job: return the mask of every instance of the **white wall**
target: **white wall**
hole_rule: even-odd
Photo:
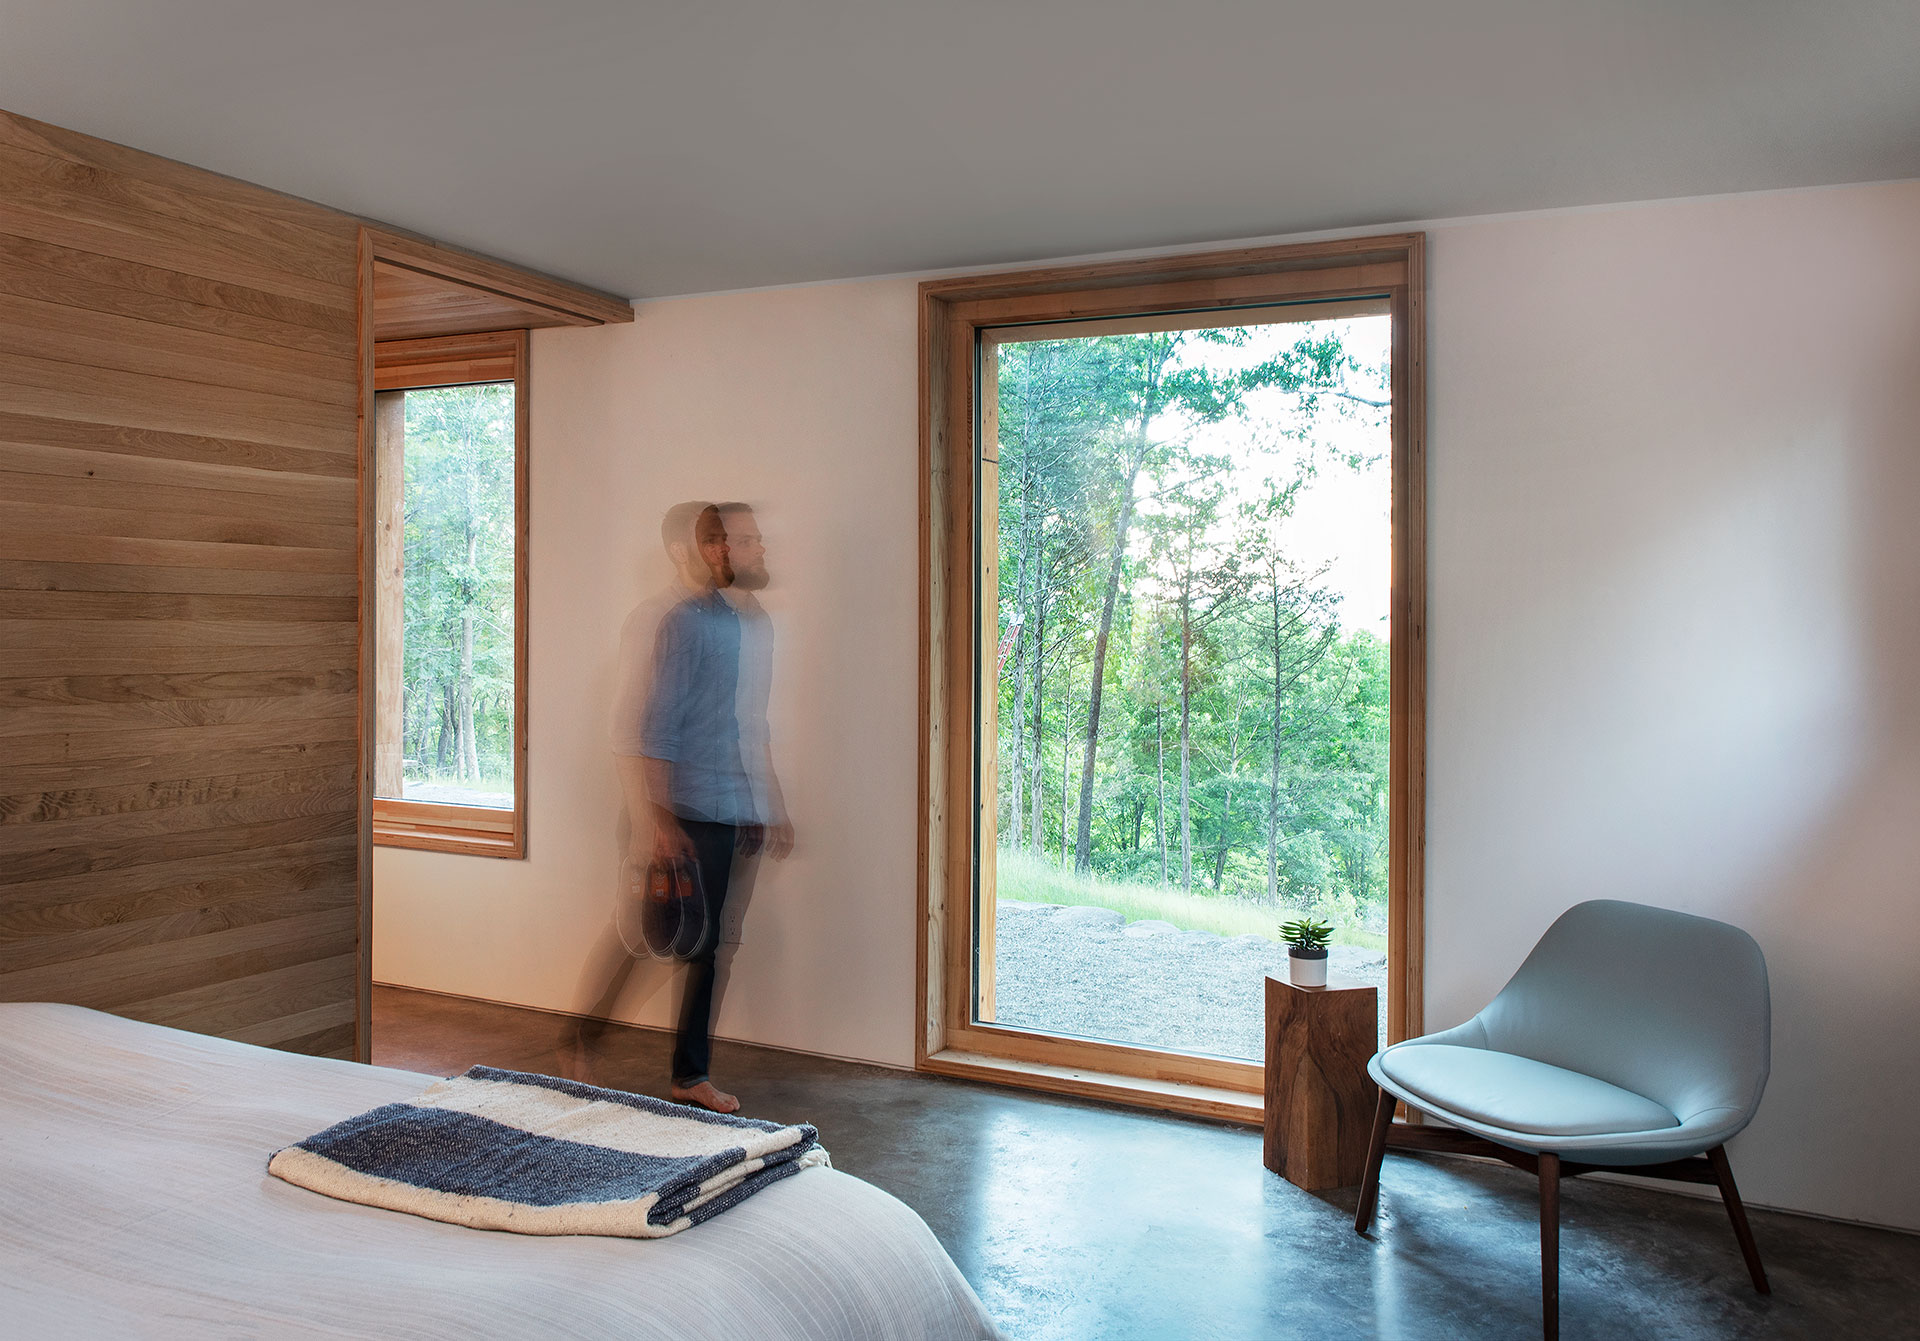
[[[900,280],[643,304],[632,327],[535,332],[532,365],[529,859],[519,863],[380,848],[375,862],[375,979],[536,1006],[581,1009],[581,969],[608,916],[617,880],[620,797],[607,737],[619,632],[627,611],[665,581],[658,524],[667,505],[690,498],[755,502],[774,582],[761,596],[775,626],[774,748],[798,840],[785,864],[762,863],[745,935],[715,1028],[718,1035],[900,1065],[912,1065],[918,592],[915,284]],[[643,973],[626,1000],[625,1017],[666,1024],[674,994]]]
[[[1761,1116],[1733,1152],[1752,1201],[1920,1228],[1920,1161],[1897,1133],[1920,1104],[1920,899],[1920,459],[1920,183],[1677,202],[1430,225],[1428,1026],[1452,1025],[1485,1003],[1556,914],[1582,897],[1622,896],[1725,918],[1758,937],[1773,972],[1776,1070]],[[901,1065],[912,1055],[916,649],[915,284],[895,279],[645,303],[633,328],[535,333],[531,855],[521,864],[380,849],[375,864],[375,978],[525,1004],[568,1008],[615,881],[617,793],[604,739],[617,627],[645,585],[660,507],[679,497],[732,494],[763,502],[780,647],[774,714],[778,753],[803,845],[790,863],[764,872],[719,1034]],[[666,996],[634,993],[622,1014],[662,1023]]]
[[[1485,1002],[1559,909],[1586,897],[1623,897],[1717,917],[1748,928],[1769,959],[1775,1016],[1773,1077],[1759,1117],[1731,1153],[1754,1201],[1920,1227],[1920,1160],[1900,1137],[1920,1098],[1920,543],[1920,183],[1686,202],[1443,227],[1432,235],[1427,1022],[1451,1025]]]

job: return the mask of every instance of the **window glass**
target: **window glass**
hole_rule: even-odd
[[[403,797],[395,799],[511,809],[515,803],[514,767],[515,453],[514,383],[504,382],[407,390],[404,408],[404,666],[402,692]]]
[[[1249,312],[1245,324],[1042,338],[1012,330],[993,345],[995,404],[983,486],[997,493],[997,624],[986,629],[990,682],[982,705],[996,728],[995,808],[985,820],[995,881],[979,912],[993,924],[976,1019],[1053,1033],[1253,1061],[1263,1056],[1264,977],[1288,975],[1282,924],[1309,918],[1331,925],[1334,975],[1376,985],[1386,1009],[1391,451],[1388,362],[1392,320],[1385,313],[1312,319],[1299,307],[1274,320]]]

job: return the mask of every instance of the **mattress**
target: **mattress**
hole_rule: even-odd
[[[478,1231],[330,1199],[268,1176],[268,1155],[343,1118],[417,1093],[435,1077],[280,1052],[154,1026],[67,1005],[0,1003],[0,1314],[10,1335],[150,1337],[295,1336],[411,1338],[578,1337],[965,1341],[999,1336],[973,1292],[922,1220],[898,1199],[845,1173],[813,1168],[774,1184],[712,1221],[665,1240],[535,1236]]]

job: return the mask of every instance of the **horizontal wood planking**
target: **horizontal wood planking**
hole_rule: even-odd
[[[64,472],[34,471],[28,458],[62,450],[26,448],[9,449],[0,463],[0,496],[16,503],[82,506],[127,511],[152,510],[259,522],[281,520],[296,506],[303,520],[334,525],[353,525],[353,488],[345,481],[305,477],[294,482],[304,482],[310,498],[298,501],[284,496],[214,487],[189,487],[151,482],[119,481],[83,467]],[[92,453],[61,453],[97,462],[115,460]]]
[[[353,405],[353,389],[340,380],[341,359],[258,344],[217,333],[161,326],[139,320],[0,294],[0,351],[129,372],[149,374],[330,404]]]
[[[346,739],[353,734],[348,717],[310,718],[303,713],[313,711],[302,699],[293,699],[291,708],[260,721],[198,726],[137,729],[64,731],[7,737],[6,749],[10,764],[9,777],[29,774],[31,765],[124,760],[144,754],[178,753],[188,749],[232,750],[263,746],[294,737],[304,742]]]
[[[251,672],[284,673],[302,671],[327,672],[357,667],[357,659],[352,649],[320,649],[296,646],[207,647],[151,648],[130,659],[124,651],[115,649],[80,651],[41,649],[16,651],[0,647],[0,681],[16,678],[98,678],[129,674],[220,673]]]
[[[173,911],[151,917],[110,922],[96,927],[59,934],[36,934],[29,938],[0,938],[0,973],[16,972],[146,946],[339,909],[344,889],[351,887],[351,877],[316,887],[271,889],[248,898],[228,900]]]
[[[229,478],[236,491],[276,492],[285,489],[287,481],[279,471],[352,480],[356,479],[357,461],[334,450],[318,451],[281,447],[201,433],[180,433],[56,416],[0,412],[0,448],[10,449],[0,459],[11,459],[13,445],[64,447],[127,456],[240,469]]]
[[[0,498],[0,526],[16,536],[33,534],[131,539],[181,540],[223,545],[245,545],[337,550],[352,527],[299,520],[291,506],[279,510],[280,515],[269,518],[240,518],[194,513],[151,512],[135,508],[106,508],[42,502],[24,503]]]
[[[21,485],[38,476],[73,479],[82,495],[65,501],[90,506],[89,491],[100,490],[105,497],[127,488],[175,490],[184,510],[193,510],[200,500],[234,507],[271,507],[275,501],[313,510],[316,519],[338,522],[342,516],[352,517],[357,481],[336,471],[281,470],[254,465],[230,465],[133,454],[119,451],[21,441],[18,434],[12,442],[0,435],[0,463]]]
[[[206,776],[37,791],[0,796],[0,827],[32,825],[35,834],[45,831],[53,822],[96,817],[115,818],[132,813],[317,790],[342,790],[354,783],[350,763],[310,769],[224,773]]]
[[[351,952],[355,944],[357,914],[350,906],[294,916],[265,923],[206,933],[176,941],[135,947],[79,960],[90,971],[76,976],[71,962],[0,973],[0,1000],[63,1000],[104,1010],[257,973]]]
[[[251,847],[211,857],[196,856],[107,872],[55,877],[11,885],[7,904],[0,908],[0,940],[89,929],[242,899],[273,891],[324,887],[351,880],[357,867],[357,836],[350,834]]]
[[[44,218],[49,226],[84,235],[103,255],[123,255],[215,281],[244,284],[352,315],[352,288],[356,277],[353,241],[344,237],[328,236],[291,221],[246,216],[195,200],[189,194],[154,186],[111,172],[0,144],[0,190],[4,190],[12,213],[25,222]]]
[[[163,674],[151,673],[94,676],[49,676],[0,679],[0,706],[16,704],[67,705],[105,703],[139,703],[180,700],[274,697],[283,694],[341,693],[354,691],[356,678],[351,668],[320,671],[240,671]]]
[[[343,955],[275,969],[207,987],[192,988],[134,1004],[124,1012],[155,1024],[223,1033],[271,1026],[276,1021],[301,1018],[331,1005],[338,1008],[343,990],[350,990],[355,970],[355,956]],[[318,1026],[308,1022],[301,1026],[302,1032],[310,1032]]]
[[[223,1031],[227,1037],[261,1046],[285,1048],[351,1058],[357,1009],[357,1003],[335,1001],[320,1007],[277,1016],[262,1023]],[[332,1039],[336,1041],[310,1046],[295,1046],[300,1040]]]
[[[338,431],[341,423],[353,424],[352,409],[185,381],[6,354],[7,381],[0,385],[0,409],[174,432],[211,431],[243,441],[311,452],[339,452]]]
[[[247,217],[289,220],[351,241],[358,233],[359,220],[307,201],[165,158],[18,115],[0,114],[0,143],[122,175],[128,179],[190,190],[196,197]]]
[[[357,340],[351,319],[324,308],[239,285],[226,284],[48,242],[12,230],[29,225],[0,200],[0,292],[52,304],[142,320],[157,325],[219,334],[270,346],[351,360]]]
[[[104,650],[134,654],[146,649],[180,650],[201,647],[227,649],[261,646],[282,647],[341,647],[357,642],[357,629],[307,620],[292,621],[187,619],[110,619],[80,617],[70,619],[0,618],[0,646],[12,650],[43,648],[58,652]]]
[[[268,819],[253,823],[239,823],[226,816],[224,827],[199,829],[113,841],[96,839],[84,846],[12,854],[7,861],[10,878],[24,882],[125,869],[165,861],[221,855],[254,847],[358,833],[357,814],[351,809],[341,814],[336,796],[333,809],[320,813]]]
[[[95,208],[119,226],[142,236],[165,235],[173,223],[189,226],[182,235],[197,251],[216,250],[222,245],[253,244],[290,273],[309,274],[335,287],[353,277],[325,267],[323,261],[354,242],[357,221],[329,208],[233,180],[239,190],[223,194],[209,188],[207,172],[181,164],[171,164],[172,172],[127,157],[118,162],[60,147],[43,137],[38,143],[11,133],[0,133],[0,158],[22,177],[87,202],[77,206],[62,206],[62,215],[82,215]]]
[[[362,865],[359,819],[358,221],[310,204],[0,113],[0,998],[54,998],[286,1047],[350,1052],[356,1028]]]
[[[250,723],[303,723],[355,714],[358,694],[350,689],[333,693],[299,692],[291,694],[219,699],[203,698],[102,702],[56,706],[38,702],[31,712],[14,713],[0,723],[0,739],[16,738],[30,731],[44,735],[66,732],[110,733],[114,738],[127,738],[127,732],[239,725]]]
[[[357,573],[357,554],[337,549],[249,543],[47,534],[12,535],[0,524],[0,560],[24,559],[65,563],[97,563],[191,567],[238,568],[255,567],[288,572],[329,573]]]
[[[352,596],[266,596],[136,592],[0,591],[0,619],[163,619],[319,622],[341,622],[355,618],[357,602]]]

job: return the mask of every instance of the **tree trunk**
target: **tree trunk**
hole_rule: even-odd
[[[1278,905],[1279,784],[1282,747],[1281,718],[1284,694],[1281,660],[1280,594],[1277,579],[1271,596],[1273,665],[1273,695],[1270,751],[1267,839],[1268,874],[1268,901],[1270,905]]]
[[[457,690],[459,773],[461,781],[479,781],[474,716],[473,689],[474,610],[470,593],[461,613],[461,658]],[[469,527],[467,539],[467,572],[473,572],[477,560],[477,538]]]
[[[1234,717],[1230,732],[1229,753],[1219,837],[1214,865],[1213,887],[1217,893],[1223,888],[1224,862],[1230,846],[1232,808],[1233,777],[1237,771],[1241,706],[1236,700]]]
[[[1032,773],[1030,792],[1031,815],[1030,832],[1030,849],[1036,859],[1044,855],[1044,732],[1044,655],[1045,611],[1043,602],[1036,610],[1036,624],[1034,634],[1033,730]]]
[[[1083,873],[1090,868],[1090,829],[1099,721],[1104,684],[1104,674],[1114,608],[1125,563],[1126,546],[1134,510],[1134,493],[1139,474],[1147,459],[1150,426],[1161,405],[1162,377],[1177,340],[1162,337],[1155,360],[1145,369],[1138,414],[1127,459],[1121,493],[1121,509],[1110,554],[1101,618],[1096,638],[1085,740],[1080,802],[1075,842],[1075,869]]]
[[[458,722],[459,775],[462,781],[477,781],[479,777],[475,732],[473,690],[473,615],[470,609],[462,614],[462,653],[458,697]]]
[[[1191,663],[1191,622],[1188,598],[1183,595],[1181,603],[1181,678],[1179,819],[1181,847],[1182,890],[1190,895],[1192,886],[1190,787],[1191,781],[1190,753]]]
[[[1072,850],[1068,840],[1069,796],[1069,775],[1071,756],[1070,706],[1063,707],[1062,728],[1062,768],[1060,788],[1061,804],[1060,814],[1062,839],[1061,861],[1063,869],[1071,869]],[[1071,705],[1071,673],[1066,676],[1063,687],[1065,691],[1064,704]]]
[[[450,765],[450,737],[454,736],[456,719],[452,687],[442,684],[440,719],[436,736],[436,773],[444,775]]]
[[[1027,721],[1025,700],[1027,685],[1027,659],[1017,637],[1011,652],[1016,666],[1012,700],[1014,735],[1011,772],[1012,780],[1009,809],[1011,834],[1010,845],[1015,851],[1024,846],[1026,761],[1027,755]],[[1023,637],[1031,622],[1029,605],[1035,583],[1030,580],[1031,512],[1030,499],[1033,486],[1033,471],[1022,467],[1021,519],[1016,578],[1016,616]]]
[[[1120,514],[1110,552],[1100,622],[1095,641],[1074,852],[1074,869],[1084,874],[1090,867],[1090,828],[1098,734],[1104,686],[1104,673],[1117,594],[1125,564],[1126,545],[1134,509],[1134,492],[1144,453],[1145,424],[1141,424],[1140,443],[1135,449],[1124,481]]]
[[[1164,888],[1168,877],[1168,851],[1165,831],[1164,706],[1156,704],[1156,838],[1160,861],[1160,883]]]

